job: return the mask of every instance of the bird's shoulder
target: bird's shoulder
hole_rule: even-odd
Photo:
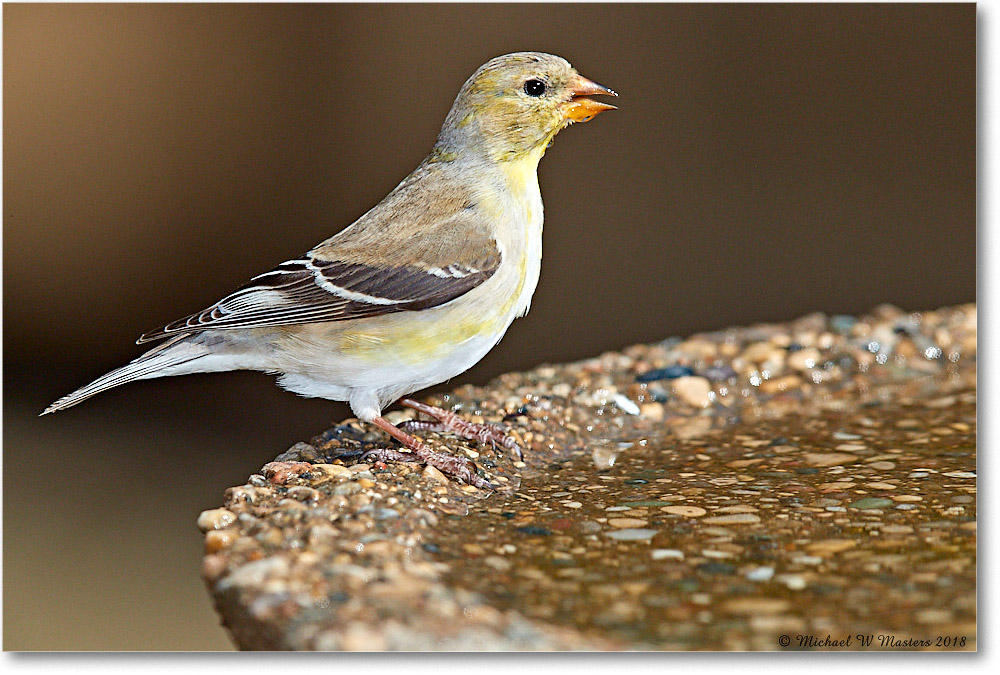
[[[309,254],[319,261],[332,261],[382,267],[402,264],[427,270],[457,265],[478,269],[492,268],[499,262],[495,228],[480,206],[483,191],[469,184],[467,177],[453,167],[424,164],[405,179],[384,199],[350,226],[316,246]]]

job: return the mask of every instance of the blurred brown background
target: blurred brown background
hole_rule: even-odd
[[[260,272],[300,254],[371,207],[423,159],[462,81],[492,55],[527,49],[560,53],[586,75],[621,92],[620,110],[563,133],[542,163],[540,177],[546,205],[545,262],[531,312],[480,365],[456,382],[483,383],[503,371],[587,356],[627,344],[763,320],[785,320],[813,310],[856,314],[886,300],[908,308],[928,308],[975,299],[975,6],[969,5],[805,5],[239,6],[4,5],[4,229],[4,647],[8,649],[228,649],[199,578],[200,540],[195,518],[277,453],[350,413],[342,404],[298,399],[255,372],[189,377],[131,384],[54,416],[35,417],[47,403],[141,353],[132,341],[142,332],[205,306]]]

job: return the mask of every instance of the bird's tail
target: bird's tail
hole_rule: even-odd
[[[40,415],[44,415],[73,406],[97,394],[114,387],[136,380],[192,372],[189,367],[178,372],[177,367],[208,355],[212,353],[207,345],[199,341],[190,340],[192,334],[183,334],[147,352],[126,365],[106,374],[87,385],[59,399],[47,407]]]

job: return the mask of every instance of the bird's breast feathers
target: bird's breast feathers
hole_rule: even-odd
[[[527,313],[539,278],[542,253],[543,205],[537,175],[537,166],[545,148],[522,160],[507,163],[504,168],[511,188],[509,194],[516,196],[517,202],[515,209],[523,213],[523,222],[518,231],[513,233],[512,239],[518,240],[519,248],[517,259],[521,283],[515,298],[515,316],[522,316]]]
[[[542,244],[543,207],[536,174],[537,160],[520,164],[512,162],[502,170],[502,180],[476,194],[476,208],[481,216],[495,223],[494,240],[502,261],[491,277],[465,294],[443,305],[414,313],[391,314],[332,325],[327,329],[336,333],[337,352],[345,358],[368,364],[392,362],[396,368],[404,370],[435,362],[450,362],[458,374],[479,360],[498,342],[514,319],[526,313],[539,279]],[[317,344],[331,344],[323,338]]]

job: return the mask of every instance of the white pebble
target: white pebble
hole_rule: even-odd
[[[651,552],[651,556],[654,561],[669,559],[683,560],[685,556],[682,551],[675,549],[653,549]]]
[[[657,530],[649,529],[631,528],[627,528],[605,533],[605,534],[611,538],[622,541],[629,541],[646,540],[650,539],[657,534]]]
[[[818,565],[822,563],[823,559],[817,556],[812,556],[800,555],[792,558],[792,562],[794,563],[806,565]]]
[[[770,580],[773,576],[775,571],[773,567],[760,567],[747,571],[746,578],[752,581],[762,582]]]
[[[638,416],[640,413],[640,408],[632,401],[622,394],[619,393],[614,396],[613,401],[618,408],[629,415]]]
[[[803,577],[796,575],[782,575],[776,579],[781,582],[790,590],[803,590],[807,585],[805,580]]]

